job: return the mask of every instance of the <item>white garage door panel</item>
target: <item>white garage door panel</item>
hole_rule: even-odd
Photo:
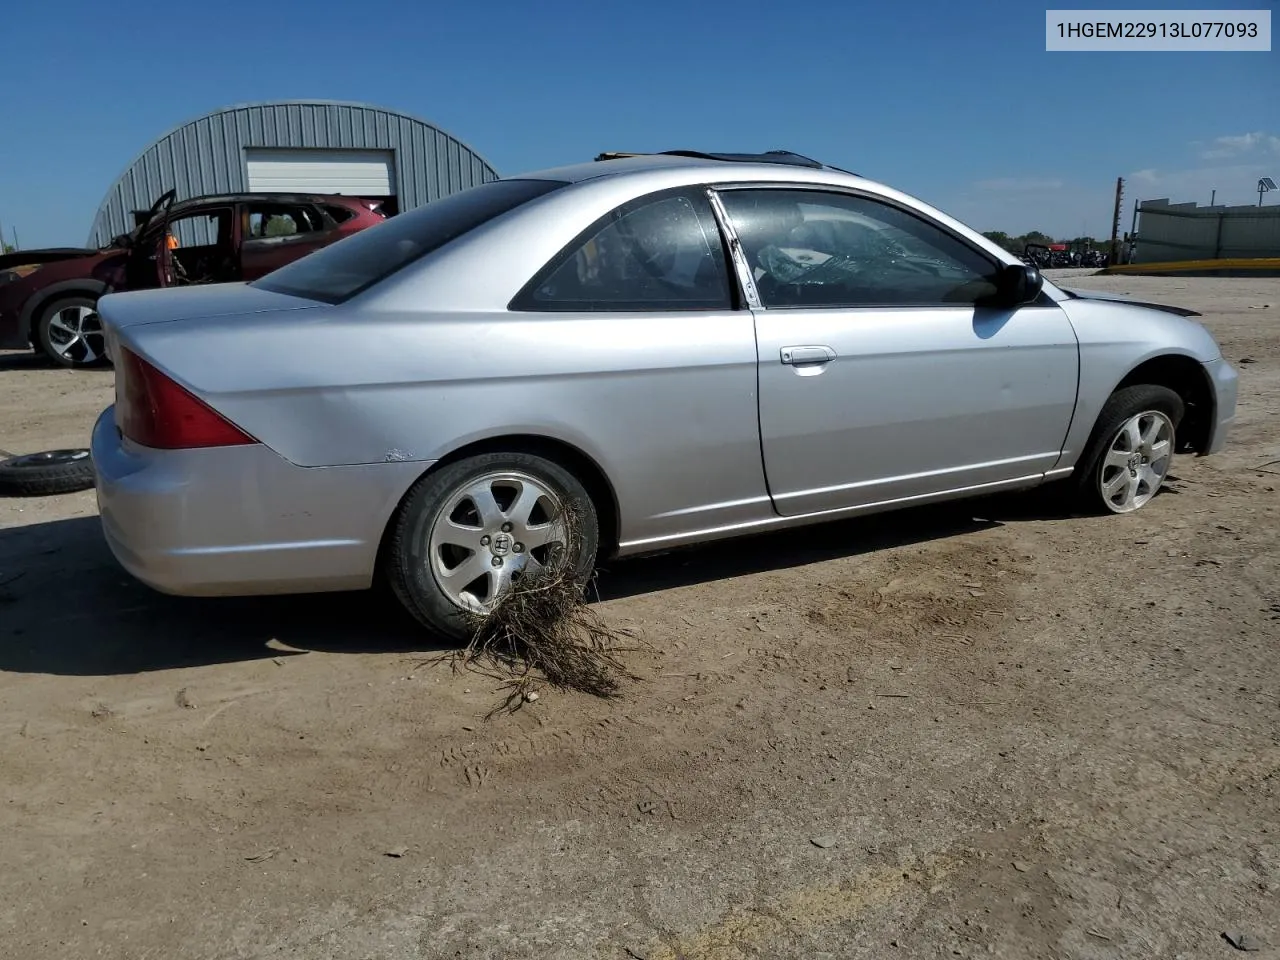
[[[246,158],[249,191],[255,192],[338,193],[355,196],[390,196],[395,194],[392,156],[386,151],[290,150],[248,150]]]

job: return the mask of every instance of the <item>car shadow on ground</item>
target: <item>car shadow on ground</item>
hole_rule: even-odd
[[[43,354],[30,350],[25,351],[0,351],[0,372],[16,370],[52,369],[55,365]]]
[[[121,674],[286,656],[293,650],[359,653],[440,651],[448,646],[423,632],[384,591],[217,599],[169,597],[132,580],[115,562],[103,540],[97,517],[82,517],[0,530],[0,671],[89,676]],[[598,599],[609,600],[872,552],[891,547],[964,535],[1007,523],[1063,518],[1060,501],[1037,493],[963,501],[725,541],[665,554],[609,563],[597,579]]]

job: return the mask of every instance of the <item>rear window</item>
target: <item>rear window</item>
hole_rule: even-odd
[[[566,185],[564,181],[538,180],[497,180],[467,189],[386,221],[319,250],[277,270],[250,285],[261,289],[331,303],[347,300],[417,260],[479,226],[527,202]]]
[[[356,212],[347,207],[334,205],[325,205],[323,208],[335,223],[341,224],[352,218]]]

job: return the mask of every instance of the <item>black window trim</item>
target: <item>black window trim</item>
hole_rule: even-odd
[[[710,184],[710,189],[716,193],[752,190],[759,191],[776,191],[781,190],[843,195],[883,204],[935,228],[988,263],[995,272],[1003,271],[1007,265],[950,228],[902,202],[872,191],[835,184],[803,182],[748,181]],[[934,302],[877,304],[873,303],[766,306],[757,291],[756,298],[763,311],[814,310],[893,310],[948,309],[964,310],[985,309],[984,305]],[[1056,306],[1055,302],[1042,290],[1035,301],[1022,305],[1019,309],[1034,306]],[[733,272],[736,285],[740,286],[741,280],[735,268]],[[730,219],[729,228],[736,230]],[[726,207],[726,216],[731,217]]]
[[[633,197],[609,210],[577,234],[525,283],[507,305],[508,311],[519,313],[599,313],[622,314],[648,313],[697,314],[732,312],[745,309],[745,300],[739,284],[725,234],[707,194],[709,184],[688,184],[662,189]],[[612,223],[618,211],[635,209],[670,197],[684,197],[694,203],[694,210],[700,221],[706,218],[718,237],[727,295],[727,304],[711,307],[703,305],[675,306],[665,303],[657,307],[652,302],[604,301],[584,301],[577,305],[541,304],[533,299],[534,292],[587,242]]]

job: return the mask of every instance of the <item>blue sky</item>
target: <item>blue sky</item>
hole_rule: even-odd
[[[22,246],[83,244],[102,196],[120,173],[157,135],[217,107],[248,101],[313,98],[364,101],[418,115],[460,137],[505,175],[592,157],[601,150],[794,150],[881,180],[939,205],[979,229],[1043,230],[1055,235],[1108,232],[1115,177],[1128,177],[1125,225],[1134,198],[1208,201],[1214,187],[1220,202],[1254,203],[1258,175],[1280,176],[1280,53],[1046,53],[1043,5],[1007,1],[894,3],[668,0],[615,4],[543,0],[431,3],[333,0],[103,5],[99,2],[10,3],[0,25],[0,62],[6,91],[0,111],[0,218],[7,240],[16,226]],[[1215,4],[1162,1],[1160,7],[1209,8]],[[1235,4],[1275,10],[1273,0]]]

